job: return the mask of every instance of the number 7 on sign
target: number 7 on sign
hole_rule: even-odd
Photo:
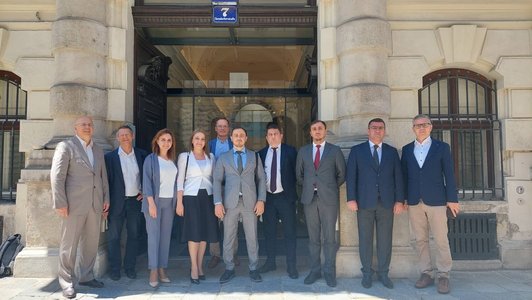
[[[227,17],[228,13],[228,11],[231,9],[227,7],[225,7],[221,8],[221,9],[223,17]]]

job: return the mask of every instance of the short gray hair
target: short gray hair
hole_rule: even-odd
[[[414,123],[416,120],[421,119],[428,119],[431,124],[432,122],[429,116],[425,114],[419,114],[417,115],[412,119],[412,123]]]

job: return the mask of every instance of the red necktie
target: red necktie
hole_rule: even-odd
[[[316,145],[317,150],[316,151],[314,162],[314,165],[316,171],[319,167],[320,163],[320,149],[321,145]]]

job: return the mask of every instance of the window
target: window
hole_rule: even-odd
[[[433,123],[432,137],[450,143],[460,198],[470,200],[493,200],[503,198],[503,181],[501,151],[502,146],[500,126],[497,113],[496,91],[492,82],[481,75],[471,71],[462,69],[444,69],[429,74],[423,77],[423,88],[418,91],[420,113],[429,115]]]
[[[20,120],[26,118],[27,93],[20,88],[21,79],[11,72],[4,71],[0,71],[0,188],[2,195],[1,200],[15,201],[16,195],[16,185],[19,178],[21,170],[24,166],[24,153],[18,152],[19,146]]]

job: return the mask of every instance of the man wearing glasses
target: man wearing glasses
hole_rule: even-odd
[[[446,294],[450,292],[449,278],[452,262],[448,238],[447,215],[447,206],[454,216],[458,213],[459,207],[452,160],[449,145],[439,140],[431,139],[430,135],[432,128],[431,119],[426,115],[417,115],[413,120],[413,131],[416,137],[415,141],[403,147],[401,159],[411,227],[416,240],[416,246],[419,258],[420,279],[415,284],[415,288],[424,288],[434,283],[433,270],[430,254],[429,239],[429,229],[436,244],[437,259],[436,263],[438,283],[437,288],[439,293]]]
[[[398,153],[395,148],[383,142],[385,135],[385,121],[376,117],[368,122],[368,141],[352,147],[348,158],[346,179],[347,195],[347,206],[350,211],[357,212],[357,216],[359,239],[359,250],[363,276],[362,281],[362,286],[369,289],[372,285],[373,235],[376,230],[377,252],[378,264],[376,270],[379,279],[386,288],[393,289],[393,284],[388,275],[391,258],[394,214],[402,213],[404,200],[402,171]]]

